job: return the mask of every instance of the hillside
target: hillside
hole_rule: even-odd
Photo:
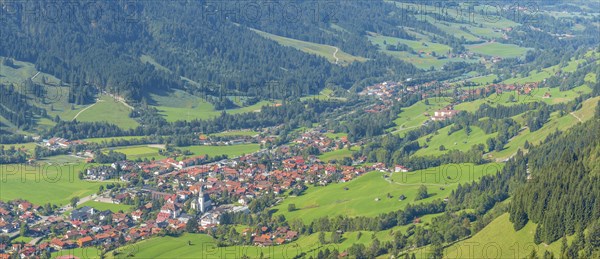
[[[544,0],[533,3],[453,1],[244,1],[0,1],[0,227],[0,258],[309,258],[313,259],[470,258],[600,258],[600,10],[595,2],[580,0]]]

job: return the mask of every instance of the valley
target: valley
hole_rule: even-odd
[[[600,12],[593,3],[582,1],[543,1],[532,5],[459,2],[377,1],[341,1],[333,6],[313,1],[270,5],[260,2],[141,2],[130,5],[119,2],[91,3],[103,13],[90,22],[80,18],[53,23],[27,18],[23,10],[46,11],[45,7],[0,1],[0,23],[3,27],[0,53],[0,258],[487,258],[595,258],[600,256],[600,197],[598,160],[600,156],[600,40]],[[271,16],[249,20],[250,10]],[[76,18],[81,5],[70,6]]]

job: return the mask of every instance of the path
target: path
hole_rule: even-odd
[[[31,76],[31,80],[33,80],[42,72],[38,71],[32,78]]]
[[[33,238],[29,243],[31,245],[35,245],[44,237],[35,237],[37,238]]]
[[[335,55],[338,53],[339,49],[338,47],[334,47],[335,49],[334,54],[333,52],[333,57],[336,59],[335,64],[337,65],[339,61],[339,58]]]
[[[576,115],[575,114],[574,112],[569,113],[574,117],[580,121],[578,122],[582,122],[583,124],[583,120]]]
[[[132,110],[136,109],[132,106],[128,104],[123,100],[122,99],[118,99],[119,103],[120,102],[124,105]]]
[[[72,120],[74,120],[72,121],[76,120],[79,115],[88,109],[93,107],[94,106],[98,103],[101,102],[105,102],[102,100],[97,100],[97,102],[91,105],[80,111],[76,114]]]

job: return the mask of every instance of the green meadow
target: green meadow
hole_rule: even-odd
[[[400,226],[384,231],[376,232],[368,231],[354,232],[346,232],[342,234],[341,243],[337,244],[329,244],[323,245],[319,242],[317,233],[300,237],[295,241],[281,245],[268,247],[248,246],[240,246],[218,247],[216,240],[209,236],[204,234],[184,234],[178,237],[164,236],[166,237],[156,237],[117,249],[115,255],[111,252],[107,253],[106,258],[201,258],[206,259],[239,258],[246,256],[254,258],[293,258],[303,253],[306,258],[312,257],[316,258],[319,251],[336,249],[341,252],[346,250],[354,244],[363,244],[368,247],[372,242],[374,236],[381,242],[389,242],[393,241],[393,234],[398,231],[405,233],[407,226]],[[330,240],[331,236],[331,232],[325,232],[325,240]]]
[[[226,155],[231,158],[239,156],[245,154],[250,154],[255,152],[260,149],[260,144],[239,144],[241,145],[219,146],[198,146],[182,147],[181,149],[190,151],[196,155],[203,155],[207,154],[213,157],[219,155]]]
[[[105,121],[116,125],[121,128],[128,129],[137,127],[140,124],[129,116],[131,108],[111,97],[106,95],[102,95],[95,104],[93,104],[81,110],[81,112],[75,115],[72,119],[84,122],[88,122]]]
[[[111,150],[125,154],[129,160],[142,159],[160,159],[167,158],[159,154],[160,148],[151,146],[143,145],[138,146],[129,146],[113,148],[106,149],[105,151]]]
[[[472,52],[488,56],[498,56],[504,58],[508,58],[521,56],[525,54],[528,49],[512,44],[506,44],[495,42],[490,42],[486,43],[469,45],[466,47]]]
[[[226,131],[218,133],[212,134],[210,134],[210,136],[227,137],[246,136],[251,136],[249,137],[255,136],[260,134],[260,133],[255,131],[249,130],[233,130],[231,131]]]
[[[485,86],[486,85],[491,84],[494,80],[498,78],[497,75],[493,74],[489,74],[489,75],[475,77],[467,80],[468,81],[481,85]]]
[[[420,149],[414,154],[415,156],[440,155],[447,153],[451,150],[457,150],[465,152],[469,150],[473,145],[482,144],[486,145],[486,139],[495,137],[498,133],[487,134],[480,128],[475,126],[471,126],[471,132],[467,134],[466,130],[462,129],[458,131],[454,132],[450,135],[448,135],[451,126],[447,126],[439,130],[435,133],[419,138],[419,143],[421,147],[428,146]],[[445,146],[445,150],[440,150],[440,146]],[[430,138],[429,142],[426,140]]]
[[[462,110],[472,112],[476,111],[481,105],[485,103],[493,107],[499,105],[508,106],[530,102],[544,102],[548,104],[552,104],[565,103],[573,100],[583,94],[591,93],[591,89],[586,84],[566,91],[560,91],[559,87],[550,88],[546,87],[534,89],[528,94],[517,94],[514,92],[504,92],[501,94],[493,94],[489,97],[478,99],[473,101],[460,103],[454,107],[457,110]],[[545,98],[546,93],[550,93],[550,97]],[[510,101],[511,96],[513,96],[515,101]]]
[[[482,176],[500,171],[503,165],[494,163],[484,165],[462,164],[453,164],[405,173],[394,173],[385,179],[383,172],[370,172],[351,181],[344,183],[334,183],[324,187],[311,187],[301,196],[287,198],[278,205],[274,207],[275,215],[284,215],[288,220],[301,219],[307,223],[321,217],[341,215],[352,216],[375,216],[381,213],[402,209],[408,204],[428,202],[447,197],[454,188],[460,183],[470,182],[478,179]],[[416,193],[421,185],[427,186],[430,197],[415,202]],[[295,204],[297,210],[291,212],[287,210],[289,204]],[[405,195],[406,199],[402,201],[398,200],[401,195]],[[390,193],[391,199],[386,195]]]
[[[467,239],[454,244],[446,248],[444,252],[444,258],[525,258],[535,249],[538,255],[542,255],[546,251],[553,252],[555,257],[560,255],[561,240],[556,241],[551,244],[543,244],[536,245],[533,241],[533,237],[535,233],[536,224],[530,222],[523,228],[518,231],[514,230],[513,225],[509,220],[509,214],[505,213],[493,221],[479,232]]]
[[[329,138],[334,139],[338,139],[342,137],[347,137],[348,134],[346,133],[328,133],[330,132],[324,134],[324,135]]]
[[[587,100],[582,103],[582,108],[574,112],[572,114],[583,121],[586,121],[592,118],[593,118],[595,110],[600,100],[600,96],[596,96],[598,97],[591,98]]]
[[[95,247],[82,247],[84,248],[79,248],[64,250],[56,251],[51,254],[51,257],[54,258],[61,256],[74,256],[82,259],[86,258],[92,259],[101,258],[101,251]]]
[[[119,140],[130,140],[146,138],[143,136],[122,136],[120,137],[115,137],[97,138],[93,138],[83,139],[83,141],[91,143],[95,143],[99,144],[107,142],[109,142],[112,140],[118,141]]]
[[[73,105],[68,102],[69,87],[58,87],[60,80],[51,75],[38,71],[32,63],[15,60],[14,67],[6,66],[0,63],[0,83],[7,84],[15,84],[17,90],[23,90],[23,82],[29,79],[33,78],[33,82],[45,86],[46,93],[46,97],[41,99],[37,98],[31,98],[32,104],[47,110],[48,115],[53,118],[57,115],[65,121],[71,118],[86,106],[80,105]],[[54,121],[44,118],[38,118],[38,124],[40,129],[45,129],[55,125]],[[44,77],[47,84],[43,82]]]
[[[401,132],[421,126],[425,122],[432,116],[435,111],[440,109],[450,104],[450,98],[441,97],[439,98],[435,97],[427,99],[430,105],[425,104],[425,101],[420,101],[416,103],[409,107],[403,108],[402,112],[397,116],[399,117],[393,121],[398,126],[389,130],[396,133]]]
[[[229,157],[235,157],[240,155],[253,153],[259,150],[260,146],[259,144],[239,144],[241,145],[218,146],[207,146],[203,145],[183,147],[178,148],[182,150],[187,150],[193,153],[193,155],[205,155],[207,154],[212,157],[222,155],[226,155]],[[129,160],[142,159],[163,159],[167,157],[159,154],[160,147],[155,145],[139,145],[137,146],[127,146],[105,149],[104,151],[112,150],[117,152],[124,153]]]
[[[473,62],[476,60],[469,60],[461,58],[439,58],[437,57],[447,56],[447,54],[451,49],[449,46],[442,44],[430,41],[429,36],[420,34],[421,38],[417,40],[410,40],[386,36],[374,33],[369,33],[368,39],[372,42],[371,43],[379,48],[381,52],[396,58],[410,63],[421,69],[428,69],[432,67],[436,68],[440,68],[445,64],[449,62],[458,62],[460,61]],[[398,43],[405,44],[416,53],[410,53],[406,51],[394,51],[386,49],[386,45],[397,45]]]
[[[537,145],[542,141],[550,134],[558,130],[564,131],[575,125],[578,121],[575,117],[569,114],[565,114],[563,117],[559,116],[558,112],[556,112],[551,114],[549,121],[545,123],[543,127],[532,133],[528,128],[522,131],[516,136],[511,139],[508,144],[506,144],[503,150],[498,152],[496,151],[490,153],[488,157],[498,160],[503,160],[507,159],[516,153],[518,149],[523,149],[525,141]]]
[[[164,95],[150,94],[151,98],[154,102],[153,106],[158,109],[160,114],[164,116],[167,121],[172,122],[180,120],[209,119],[219,116],[223,111],[219,110],[215,110],[213,105],[200,97],[191,95],[181,90],[176,90]],[[263,106],[273,105],[278,102],[262,101],[250,106],[227,110],[224,111],[231,114],[237,114],[251,112],[259,112]]]
[[[291,47],[307,53],[323,57],[332,63],[337,63],[341,65],[346,65],[351,63],[355,61],[362,62],[366,61],[367,59],[362,57],[354,56],[345,52],[339,49],[336,53],[336,48],[335,46],[320,44],[279,36],[255,29],[251,29],[251,30],[264,37],[275,41],[281,45]]]
[[[574,72],[577,68],[579,64],[583,63],[586,59],[575,59],[570,61],[563,67],[558,64],[556,65],[530,72],[524,75],[519,75],[502,81],[502,83],[508,84],[512,84],[516,83],[521,84],[536,82],[541,82],[546,79],[554,75],[558,72],[563,72],[570,73]],[[586,75],[585,82],[595,82],[595,73],[591,73]],[[595,52],[589,51],[591,52],[586,53],[586,56],[594,55]]]
[[[319,159],[325,162],[328,162],[332,160],[340,160],[344,158],[344,157],[348,157],[352,158],[352,153],[359,150],[359,147],[354,147],[350,148],[350,150],[346,148],[336,150],[321,154],[319,157]]]
[[[35,204],[42,205],[46,203],[50,203],[60,205],[68,204],[71,198],[76,197],[83,197],[95,193],[103,183],[99,182],[89,182],[78,179],[78,173],[91,164],[75,163],[56,163],[52,164],[44,163],[38,166],[19,164],[0,165],[0,199],[4,201],[19,199],[25,199]]]
[[[125,212],[130,211],[132,207],[131,205],[121,204],[108,203],[102,202],[92,201],[88,201],[78,205],[78,207],[81,207],[88,206],[100,211],[111,210],[113,213],[121,211]]]
[[[322,100],[328,100],[333,99],[342,101],[346,101],[348,99],[346,98],[340,97],[336,97],[333,90],[329,89],[330,88],[326,88],[322,90],[317,94],[315,95],[311,95],[300,98],[302,101],[307,100],[315,100],[313,99]]]

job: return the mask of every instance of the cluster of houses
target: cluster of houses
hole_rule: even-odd
[[[53,138],[46,140],[42,140],[43,145],[52,150],[63,149],[69,148],[75,145],[81,145],[85,144],[85,142],[80,140],[73,140],[73,141],[66,139],[57,137],[53,137]]]
[[[289,227],[279,227],[275,229],[271,229],[268,227],[264,226],[253,230],[249,228],[243,230],[242,235],[246,236],[251,234],[252,238],[252,243],[256,246],[262,246],[260,247],[275,245],[273,244],[280,245],[295,240],[298,236],[298,232],[290,230]]]
[[[459,110],[454,110],[451,104],[448,106],[440,110],[434,112],[433,116],[432,116],[429,118],[433,121],[441,121],[452,118],[460,112]]]
[[[145,183],[143,187],[126,187],[107,190],[99,196],[111,203],[133,204],[133,200],[143,200],[143,205],[133,207],[132,211],[122,212],[102,211],[86,206],[72,210],[67,216],[60,214],[41,216],[40,207],[26,201],[0,202],[0,230],[6,234],[17,235],[22,224],[30,225],[27,236],[45,237],[42,242],[35,245],[0,246],[0,253],[17,253],[24,257],[35,257],[44,252],[91,246],[112,249],[127,242],[134,242],[169,230],[183,231],[192,219],[197,220],[198,232],[206,231],[217,226],[223,213],[249,213],[248,205],[251,200],[266,194],[280,194],[285,191],[311,184],[324,185],[334,182],[346,182],[372,169],[358,166],[345,166],[323,162],[314,155],[302,155],[307,148],[317,149],[321,153],[353,146],[345,136],[333,138],[327,136],[327,131],[317,129],[303,133],[289,146],[282,146],[269,150],[263,150],[239,157],[206,164],[204,155],[179,161],[171,158],[144,162],[122,161],[110,165],[87,168],[82,174],[83,178],[100,181],[114,179],[127,181],[140,176],[151,181],[151,185]],[[276,245],[294,240],[299,234],[286,227],[272,229],[264,228],[246,231],[244,235],[251,235],[253,244],[260,246]],[[48,140],[48,146],[71,146],[74,142],[59,138]],[[227,203],[220,204],[213,199],[222,200],[222,193],[228,193]],[[268,162],[263,161],[266,154],[269,158]]]
[[[394,82],[388,81],[390,82],[384,82],[373,85],[366,87],[363,91],[359,93],[359,95],[366,96],[372,96],[376,97],[381,100],[386,100],[394,98],[403,87],[403,84],[400,82]]]

